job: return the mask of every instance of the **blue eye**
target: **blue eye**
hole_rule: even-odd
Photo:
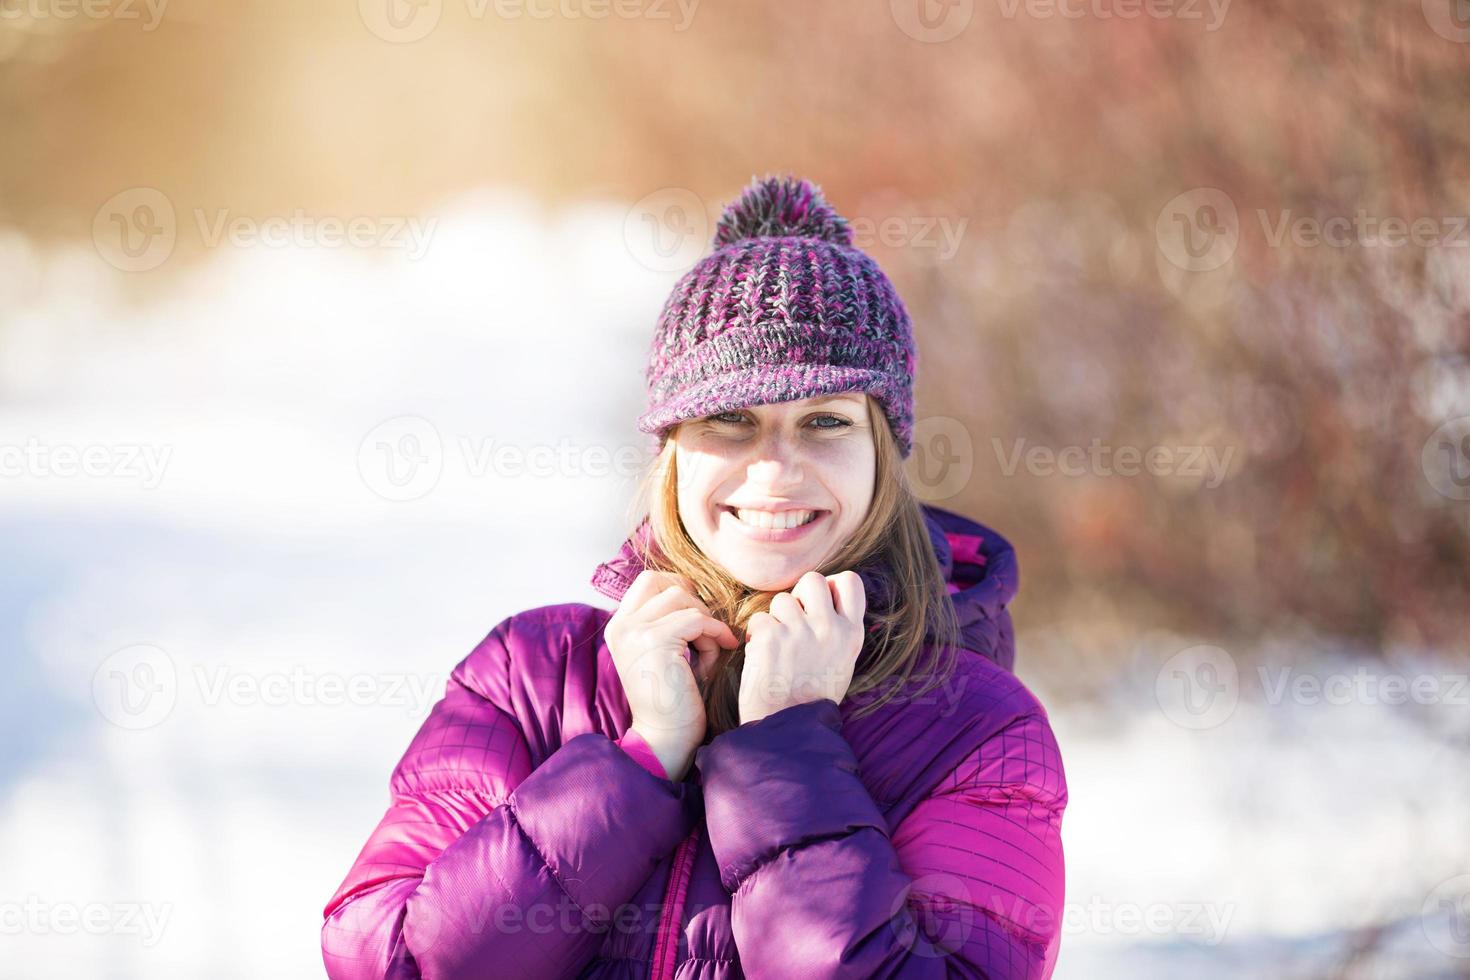
[[[851,421],[831,414],[821,414],[811,418],[812,427],[824,430],[831,430],[853,425]],[[744,412],[737,410],[731,410],[706,416],[706,421],[714,422],[719,424],[734,425],[747,421]],[[826,420],[836,424],[814,424],[823,420]]]

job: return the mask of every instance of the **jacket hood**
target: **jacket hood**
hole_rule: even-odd
[[[1014,633],[1008,606],[1018,590],[1018,565],[1011,543],[996,531],[960,514],[929,504],[921,505],[926,524],[959,623],[964,647],[982,655],[1009,671],[1014,667]],[[595,590],[619,603],[634,579],[646,567],[639,557],[639,547],[652,546],[650,519],[646,515],[614,556],[598,565],[590,580]],[[885,608],[893,601],[890,577],[881,565],[856,569],[865,586],[869,610]]]

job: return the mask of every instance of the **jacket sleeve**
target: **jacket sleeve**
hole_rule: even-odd
[[[1060,931],[1064,884],[1060,824],[1067,797],[1059,753],[1045,714],[1025,714],[982,742],[889,836],[883,816],[858,775],[856,759],[841,731],[837,704],[827,698],[790,707],[719,736],[698,752],[709,838],[726,888],[732,892],[732,925],[743,969],[749,976],[781,975],[830,978],[1047,978],[1054,967]]]
[[[629,728],[615,743],[653,775],[660,779],[668,779],[668,774],[650,744],[634,730]]]
[[[577,974],[595,954],[620,905],[631,899],[656,866],[691,830],[697,814],[686,787],[661,778],[604,734],[587,732],[567,740],[532,770],[528,745],[509,703],[510,622],[508,618],[458,668],[392,775],[389,807],[324,911],[321,950],[331,980],[450,980],[473,977],[558,978]],[[465,668],[474,661],[490,683]]]

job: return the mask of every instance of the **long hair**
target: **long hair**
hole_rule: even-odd
[[[844,570],[865,570],[865,579],[879,584],[866,598],[864,643],[845,701],[861,702],[853,717],[861,717],[902,694],[914,698],[948,681],[960,642],[959,626],[918,499],[912,491],[886,417],[877,402],[866,397],[876,452],[875,486],[872,501],[863,521],[831,558],[814,570],[828,576]],[[722,650],[708,677],[700,683],[706,709],[709,738],[740,725],[738,701],[748,622],[756,612],[768,611],[774,592],[749,589],[699,549],[687,532],[678,514],[676,444],[671,431],[643,476],[635,507],[648,515],[653,547],[644,547],[639,555],[647,568],[685,575],[714,617],[730,626],[740,644],[735,650]]]

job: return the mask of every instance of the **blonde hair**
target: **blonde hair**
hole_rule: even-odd
[[[872,396],[866,396],[876,452],[875,491],[865,519],[830,559],[814,570],[826,575],[862,567],[882,584],[888,597],[867,595],[864,646],[844,701],[862,701],[853,717],[862,717],[899,695],[915,680],[921,685],[907,696],[916,697],[948,681],[961,640],[959,626],[918,499],[913,493],[886,416]],[[676,447],[671,430],[642,479],[634,507],[647,513],[653,547],[640,549],[644,567],[685,575],[714,616],[730,626],[742,645],[732,651],[723,649],[706,682],[701,682],[709,728],[707,738],[739,726],[738,700],[746,624],[756,612],[767,611],[776,592],[751,590],[704,554],[688,535],[678,514]]]

